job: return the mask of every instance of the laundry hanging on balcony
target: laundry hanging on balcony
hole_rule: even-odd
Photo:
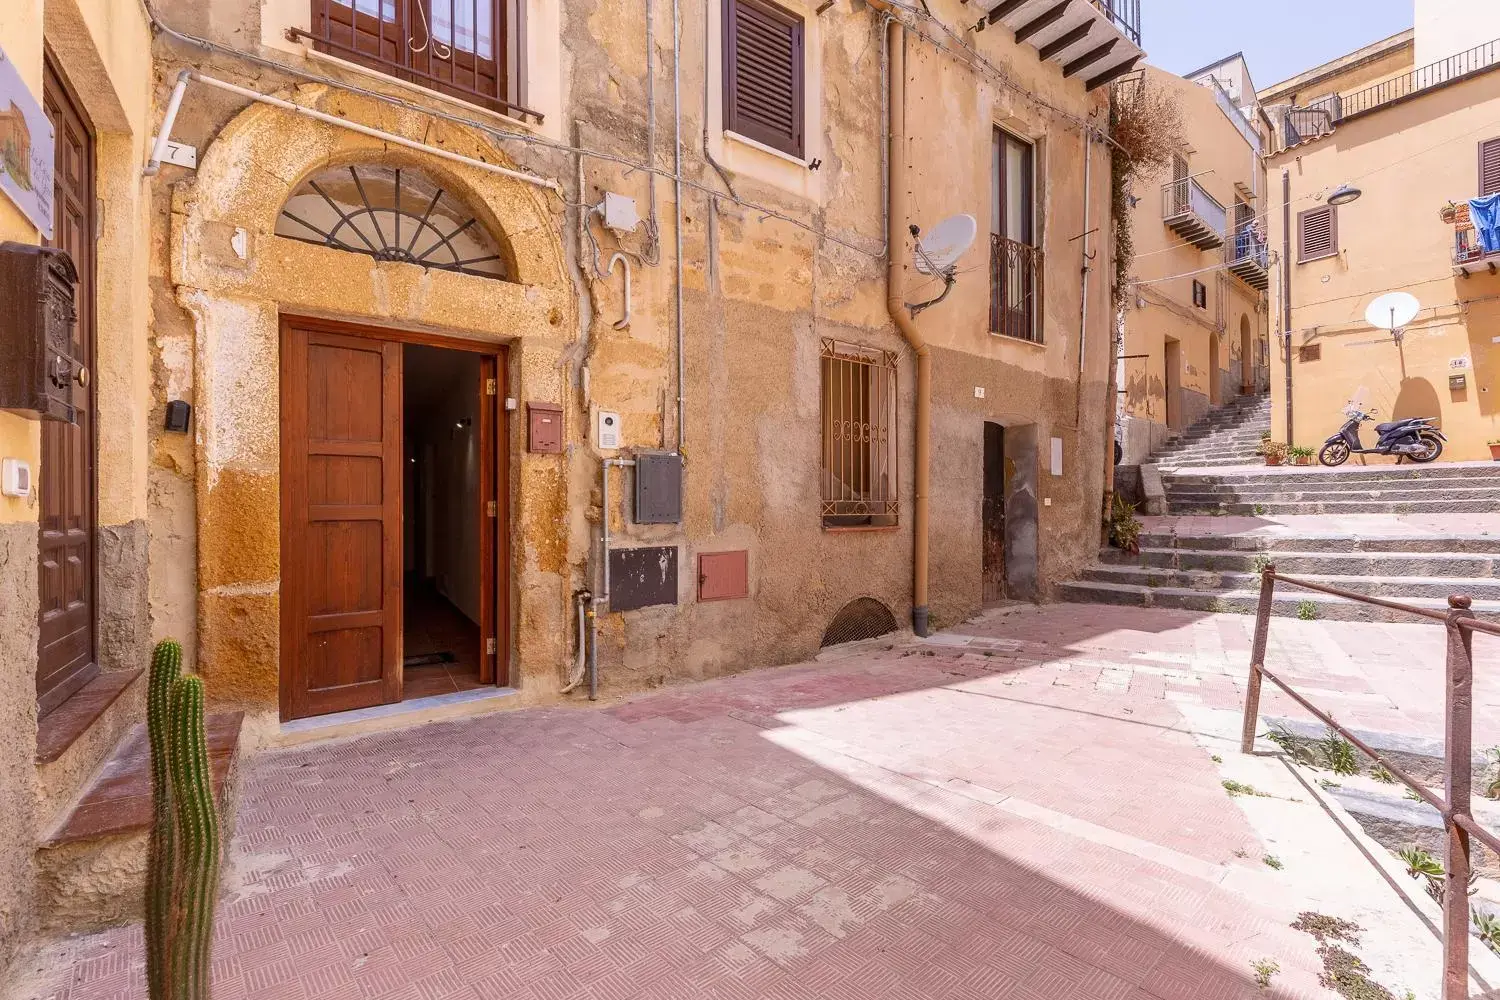
[[[1479,198],[1471,199],[1469,203],[1471,221],[1477,233],[1482,248],[1486,254],[1500,252],[1500,193]]]

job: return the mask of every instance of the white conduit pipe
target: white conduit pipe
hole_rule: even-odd
[[[151,155],[143,171],[143,176],[154,176],[159,172],[161,161],[166,154],[172,130],[184,96],[188,81],[192,75],[192,71],[184,69],[180,72],[169,100],[159,132],[155,140]]]
[[[398,135],[369,127],[301,105],[207,76],[195,71],[187,71],[192,79],[212,87],[348,130],[398,146],[421,152],[439,158],[549,189],[563,198],[564,192],[558,181],[529,174],[410,140]],[[164,125],[158,144],[165,151],[161,141],[166,135],[167,129]]]

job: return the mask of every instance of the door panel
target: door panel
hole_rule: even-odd
[[[74,373],[87,372],[74,387],[75,423],[42,420],[38,486],[40,498],[39,565],[39,642],[36,684],[39,714],[46,715],[97,673],[95,627],[94,389],[93,382],[95,327],[94,189],[92,128],[49,59],[44,68],[44,106],[55,131],[54,245],[70,252],[79,276],[75,301],[77,316],[71,349]]]
[[[289,321],[282,332],[282,624],[281,709],[284,720],[400,701],[401,687],[401,344],[302,328]]]
[[[1000,424],[986,422],[984,426],[984,446],[982,520],[982,599],[986,604],[999,601],[1005,598],[1005,565],[1004,430]]]

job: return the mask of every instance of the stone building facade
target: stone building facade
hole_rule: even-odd
[[[583,696],[591,673],[601,697],[812,656],[826,640],[960,621],[995,599],[1043,599],[1096,552],[1112,405],[1108,84],[1140,59],[1138,27],[1101,2],[1043,22],[1048,5],[760,0],[480,0],[465,19],[408,0],[153,0],[29,0],[0,13],[0,44],[40,94],[43,46],[104,73],[118,96],[81,94],[94,125],[101,226],[97,245],[96,610],[87,622],[98,670],[52,705],[30,695],[40,660],[37,504],[1,499],[7,688],[0,786],[0,852],[0,945],[45,924],[130,915],[130,844],[102,863],[88,841],[59,854],[48,841],[141,710],[138,668],[156,638],[179,637],[216,710],[246,712],[242,748]],[[0,414],[0,451],[28,459],[48,489],[39,421]],[[962,233],[968,215],[978,237],[919,269],[913,233]],[[788,58],[784,88],[747,89],[765,68],[748,65],[768,37]],[[5,236],[36,244],[40,232],[0,203]]]

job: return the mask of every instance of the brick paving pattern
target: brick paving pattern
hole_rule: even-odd
[[[1185,721],[1183,705],[1237,710],[1252,621],[1236,616],[1055,605],[1017,610],[929,640],[671,690],[606,709],[556,708],[508,713],[247,759],[233,861],[219,913],[215,959],[216,1000],[505,998],[509,1000],[794,1000],[990,1000],[1214,1000],[1322,997],[1312,939],[1290,930],[1256,834]],[[1337,710],[1422,731],[1442,694],[1410,697],[1408,669],[1439,671],[1442,628],[1276,621],[1271,662],[1325,690]],[[45,999],[86,1000],[144,997],[141,932],[131,927],[73,940]],[[1283,969],[1268,992],[1253,984],[1250,961],[1274,955]],[[1365,655],[1382,657],[1368,676],[1343,668]]]

